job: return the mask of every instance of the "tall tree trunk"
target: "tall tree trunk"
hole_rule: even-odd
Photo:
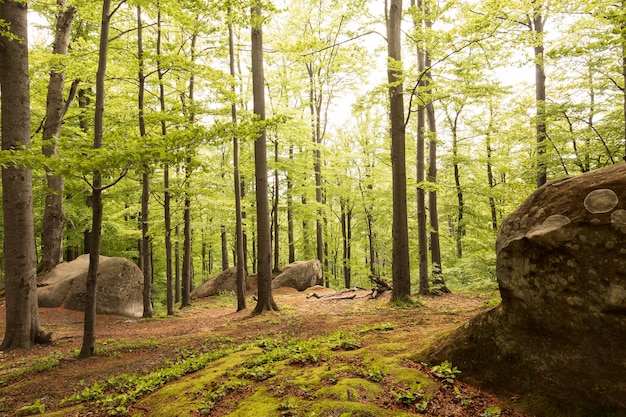
[[[188,189],[187,194],[184,201],[184,210],[183,214],[184,232],[183,251],[182,274],[182,283],[181,308],[191,306],[190,295],[192,288],[192,259],[191,254],[192,250],[191,243],[191,202]],[[189,184],[189,180],[190,172],[186,170],[186,184]]]
[[[322,266],[324,263],[324,250],[322,221],[323,215],[322,205],[323,201],[321,165],[321,146],[322,142],[321,125],[321,97],[317,96],[314,83],[314,74],[312,64],[307,64],[307,69],[309,77],[309,104],[311,116],[311,127],[313,142],[313,150],[314,166],[316,202],[318,206],[316,222],[316,256]]]
[[[388,54],[389,58],[388,67],[389,96],[390,102],[392,179],[393,211],[392,234],[393,238],[392,259],[392,271],[393,281],[392,300],[401,300],[410,298],[411,293],[407,212],[406,197],[406,167],[405,144],[405,130],[403,92],[403,74],[400,66],[402,61],[401,54],[401,34],[402,0],[391,0],[387,25]]]
[[[441,258],[441,249],[440,245],[437,194],[436,190],[433,186],[433,190],[429,191],[428,195],[429,199],[430,229],[431,231],[430,236],[431,256],[433,283],[437,286],[437,290],[446,293],[450,292],[445,283],[443,276]],[[428,181],[436,185],[437,178],[437,135],[435,113],[432,98],[430,98],[426,106],[426,112],[430,137],[429,146],[429,160]],[[427,70],[425,75],[427,86],[427,96],[432,97],[432,90],[430,86],[431,80],[430,70]],[[428,51],[425,55],[426,61],[426,67],[430,69],[430,61]]]
[[[349,208],[349,202],[344,199],[340,199],[341,211],[341,223],[343,247],[343,271],[345,288],[351,288],[351,224],[352,208]]]
[[[102,172],[97,168],[93,171],[92,192],[92,221],[90,250],[90,261],[86,281],[85,310],[83,342],[79,355],[80,359],[92,356],[94,352],[96,315],[96,299],[97,277],[99,266],[102,221],[103,217],[102,188]],[[95,108],[93,149],[102,149],[105,88],[105,79],[107,63],[111,0],[103,0],[102,16],[97,74],[96,75],[96,87]]]
[[[149,318],[153,316],[152,297],[152,264],[150,256],[149,220],[149,201],[150,191],[149,184],[150,178],[148,165],[145,164],[142,176],[141,219],[141,231],[142,235],[140,247],[140,252],[141,266],[144,278],[143,287],[143,318]],[[138,114],[140,135],[142,139],[146,137],[146,129],[144,113],[145,82],[143,48],[143,28],[141,6],[137,6],[137,38],[139,67],[138,76],[139,85],[138,102]]]
[[[9,350],[18,348],[29,349],[36,343],[44,342],[45,336],[40,328],[36,287],[36,262],[34,228],[32,174],[30,169],[7,165],[2,168],[3,224],[6,318],[5,334],[0,350]],[[8,0],[0,3],[0,20],[10,26],[10,30],[20,41],[0,37],[0,117],[2,144],[3,151],[20,153],[19,149],[30,147],[30,113],[28,51],[28,26],[27,17],[28,9],[26,3]]]
[[[42,240],[42,257],[37,272],[48,272],[63,260],[63,231],[65,223],[65,217],[63,213],[63,203],[64,181],[62,176],[55,174],[46,168],[46,177],[48,189],[44,208]],[[64,117],[76,93],[78,81],[73,82],[67,102],[63,100],[65,72],[52,69],[50,73],[47,98],[45,122],[43,128],[43,153],[47,158],[58,154],[57,143]],[[69,44],[72,23],[77,10],[72,6],[66,7],[66,0],[57,0],[58,12],[55,35],[53,46],[53,55],[67,55]]]
[[[495,199],[493,195],[493,190],[495,186],[495,181],[493,173],[491,137],[493,125],[493,108],[490,102],[490,118],[489,125],[486,136],[487,167],[487,173],[489,188],[489,203],[491,216],[492,230],[496,233],[498,229],[497,212],[496,207],[496,203]]]
[[[191,305],[190,294],[193,289],[193,268],[191,232],[191,183],[190,179],[193,171],[191,165],[192,159],[189,155],[186,160],[185,171],[185,190],[184,211],[183,215],[184,221],[183,267],[182,274],[183,286],[181,307],[186,307]],[[189,101],[191,105],[189,112],[189,123],[191,127],[195,124],[195,110],[194,105],[195,75],[192,70],[190,77],[189,84]],[[191,62],[195,62],[195,51],[198,34],[194,33],[191,38],[190,53]],[[228,259],[228,252],[226,249],[226,263]]]
[[[236,231],[235,239],[236,255],[235,262],[237,269],[236,283],[237,297],[237,312],[246,309],[246,261],[245,257],[242,210],[242,197],[241,192],[242,186],[240,176],[239,147],[239,139],[236,133],[233,137],[233,156],[234,180]],[[229,6],[228,10],[229,22],[228,26],[229,36],[229,59],[230,73],[234,80],[236,76],[235,61],[234,34],[232,21],[232,10]],[[237,107],[236,100],[233,100],[231,107],[231,116],[233,125],[237,127]],[[236,97],[236,87],[234,81],[231,88],[234,97]]]
[[[257,304],[252,314],[254,315],[263,313],[267,311],[275,311],[279,310],[273,298],[272,292],[271,249],[270,223],[269,214],[268,187],[267,148],[266,130],[264,126],[259,129],[258,135],[255,140],[254,154],[255,158],[255,177],[257,224],[258,269],[257,275],[258,293]],[[262,123],[265,119],[265,99],[262,28],[262,11],[259,5],[251,7],[252,17],[251,37],[252,41],[252,73],[253,85],[254,113]]]
[[[420,295],[426,295],[430,293],[430,287],[428,271],[428,247],[427,222],[424,184],[425,180],[425,133],[426,109],[422,98],[417,109],[416,155],[416,179],[417,183],[416,196],[417,223],[418,231],[418,248],[419,270],[419,291]],[[418,44],[417,48],[418,70],[421,78],[419,84],[420,90],[423,90],[424,84],[424,74],[426,70],[425,59],[425,54],[423,48]],[[422,26],[422,21],[414,18],[414,26]],[[423,10],[423,3],[418,1],[417,6],[419,10]],[[415,0],[411,0],[411,6],[416,7]]]
[[[280,233],[279,228],[279,182],[278,165],[279,159],[278,138],[275,139],[274,146],[274,159],[276,167],[274,170],[274,194],[272,214],[273,220],[272,219],[274,233],[274,237],[273,241],[274,245],[273,256],[273,272],[277,273],[280,272],[280,251],[280,244],[279,237]]]
[[[464,209],[465,211],[463,190],[461,186],[458,150],[458,121],[460,114],[460,110],[455,113],[455,118],[451,121],[452,131],[452,139],[453,165],[455,186],[457,197],[457,225],[455,233],[456,249],[456,254],[457,258],[462,258],[463,254],[463,236],[465,235],[464,214]]]
[[[545,65],[543,35],[545,19],[543,18],[541,6],[537,6],[533,12],[533,17],[531,22],[529,22],[529,27],[536,37],[534,49],[535,66],[536,96],[536,119],[535,123],[536,127],[537,157],[537,187],[539,187],[547,182],[547,164],[545,159],[547,134],[546,119],[546,84]]]
[[[163,203],[164,210],[165,244],[166,282],[166,293],[167,315],[174,315],[174,301],[178,302],[180,300],[179,287],[179,276],[176,277],[176,300],[172,298],[173,292],[172,288],[173,274],[172,243],[171,236],[172,232],[171,221],[171,205],[170,176],[168,163],[166,162],[163,167],[164,202]],[[162,22],[161,17],[161,8],[159,3],[157,3],[157,38],[156,42],[157,68],[157,74],[159,86],[159,102],[161,114],[161,135],[164,141],[167,134],[167,125],[164,116],[166,110],[165,99],[165,88],[163,80],[164,75],[164,71],[161,65]],[[176,243],[178,251],[178,240]],[[177,275],[179,269],[177,265]]]
[[[227,240],[226,226],[222,224],[220,228],[221,232],[220,234],[221,240],[221,267],[223,271],[229,268],[229,252]]]
[[[288,253],[289,251],[288,260],[289,265],[295,261],[295,249],[294,226],[293,201],[293,185],[290,173],[287,173],[287,206],[288,240]],[[293,144],[290,144],[289,151],[289,158],[291,165],[293,165],[294,149]]]

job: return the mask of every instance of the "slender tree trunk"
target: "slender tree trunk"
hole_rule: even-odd
[[[149,318],[153,316],[152,297],[152,264],[150,256],[149,219],[149,200],[150,192],[149,183],[150,179],[149,168],[145,163],[142,177],[141,218],[140,222],[142,235],[140,247],[140,252],[141,266],[144,278],[143,287],[143,318]],[[138,76],[139,85],[138,102],[138,114],[140,135],[142,139],[146,137],[146,129],[144,113],[145,82],[143,48],[143,27],[141,6],[137,6],[137,38],[139,67]]]
[[[182,272],[183,288],[182,294],[181,307],[186,307],[191,305],[190,294],[193,289],[193,268],[191,230],[191,183],[190,179],[192,174],[191,161],[191,157],[187,157],[185,168],[185,182],[184,219],[184,233],[183,256],[183,268]],[[189,113],[189,123],[192,127],[195,123],[194,95],[195,83],[195,75],[192,70],[190,77],[189,86],[189,101],[191,105]],[[191,40],[191,61],[195,62],[195,51],[197,39],[197,34],[193,33]],[[228,260],[228,250],[226,250],[226,263]]]
[[[268,194],[268,177],[266,135],[265,126],[261,127],[255,140],[255,178],[257,222],[258,271],[257,275],[258,293],[258,299],[257,304],[252,314],[254,315],[263,313],[267,311],[275,311],[279,310],[273,298],[271,286],[272,282],[271,259],[271,243]],[[262,123],[265,119],[265,99],[262,28],[262,11],[259,5],[252,7],[252,27],[251,31],[252,47],[252,66],[254,113]]]
[[[429,201],[430,227],[431,228],[430,239],[433,282],[437,286],[439,291],[446,293],[450,292],[445,283],[442,270],[438,212],[437,192],[435,188],[428,193]],[[430,135],[429,146],[429,165],[428,178],[429,182],[436,184],[437,178],[437,134],[435,113],[433,99],[431,68],[431,64],[430,55],[426,49],[424,56],[426,69],[424,74],[425,82],[426,94],[429,98],[426,104],[426,113],[428,124],[428,130]],[[428,17],[425,22],[426,28],[431,28],[433,23]]]
[[[392,262],[393,288],[392,293],[392,300],[402,300],[411,296],[407,210],[406,199],[406,167],[405,144],[405,130],[403,92],[403,75],[400,65],[402,61],[401,54],[401,32],[402,0],[391,0],[387,24],[388,54],[389,58],[388,69],[391,129],[391,146],[393,209],[392,237],[393,235]]]
[[[348,207],[350,203],[341,198],[341,223],[343,247],[343,271],[345,288],[351,288],[351,223],[352,209]]]
[[[279,159],[278,138],[275,139],[274,146],[274,160],[276,164],[276,168],[274,170],[274,196],[272,213],[273,213],[274,244],[273,257],[273,272],[278,273],[280,272],[280,244],[279,237],[280,233],[279,228],[279,182],[278,165]]]
[[[457,226],[454,234],[456,243],[456,254],[457,258],[462,258],[463,254],[463,236],[465,235],[464,214],[464,209],[465,211],[463,190],[461,184],[460,175],[458,145],[458,121],[460,114],[460,110],[455,112],[455,118],[451,120],[452,140],[453,166],[455,186],[457,197]]]
[[[221,235],[220,233],[221,241],[221,257],[222,265],[221,263],[222,271],[223,271],[229,268],[229,253],[227,239],[226,226],[222,224],[221,229]]]
[[[90,357],[94,354],[95,340],[96,308],[96,299],[97,277],[99,266],[102,222],[103,218],[102,187],[102,172],[97,168],[93,171],[92,192],[92,221],[90,250],[90,261],[86,281],[85,310],[83,342],[79,355],[81,359]],[[98,66],[96,77],[96,89],[93,149],[102,149],[105,88],[105,79],[107,63],[111,0],[103,0],[102,17],[99,51]]]
[[[234,179],[236,230],[235,242],[236,252],[235,262],[237,269],[236,285],[237,293],[237,312],[246,309],[246,283],[247,279],[246,272],[246,263],[244,245],[242,210],[242,204],[239,155],[239,139],[236,133],[233,137],[233,155]],[[235,61],[234,34],[232,20],[232,10],[229,6],[228,10],[229,22],[228,26],[229,38],[229,59],[230,73],[234,80],[236,76]],[[234,99],[231,108],[231,116],[233,125],[237,127],[237,105]],[[236,96],[236,87],[234,82],[231,87],[234,98]]]
[[[324,263],[324,253],[323,232],[322,221],[323,215],[322,208],[322,194],[321,153],[322,136],[321,133],[321,98],[316,95],[314,79],[314,74],[312,64],[307,64],[307,69],[309,76],[309,93],[311,120],[311,127],[313,142],[314,173],[315,177],[316,202],[319,207],[317,211],[316,226],[316,256],[322,266]]]
[[[288,249],[289,253],[288,264],[295,262],[295,249],[294,226],[293,201],[293,186],[291,178],[291,174],[287,173],[287,212],[288,234]],[[293,166],[294,149],[293,144],[290,144],[289,151],[289,160]]]
[[[174,315],[174,302],[180,301],[179,285],[179,275],[176,276],[176,299],[172,299],[173,290],[172,289],[173,273],[172,244],[171,236],[172,232],[171,221],[171,203],[170,180],[169,166],[166,161],[163,167],[164,205],[165,248],[166,280],[166,293],[167,315]],[[162,32],[161,8],[159,3],[157,3],[157,38],[156,42],[157,68],[157,74],[159,86],[159,102],[161,114],[161,135],[164,140],[167,134],[167,124],[164,118],[166,109],[165,102],[165,89],[163,79],[164,75],[164,71],[161,66],[161,54]],[[178,252],[178,240],[176,246]],[[176,261],[178,265],[178,253]],[[179,269],[177,264],[177,275]]]
[[[487,166],[487,172],[489,188],[490,189],[489,196],[489,203],[491,216],[492,230],[496,233],[498,229],[497,212],[496,207],[496,203],[495,199],[493,195],[493,190],[496,184],[495,183],[493,172],[491,138],[492,129],[493,123],[492,121],[493,117],[493,108],[490,103],[490,119],[489,126],[486,137]]]
[[[63,231],[65,223],[65,217],[63,213],[64,185],[63,176],[55,174],[46,167],[46,177],[48,189],[44,208],[42,240],[42,257],[37,271],[41,273],[49,271],[62,261],[63,255]],[[65,72],[52,69],[50,75],[47,97],[46,114],[43,130],[43,154],[47,157],[58,155],[57,142],[65,115],[76,93],[78,81],[73,82],[67,102],[63,100]],[[71,27],[76,11],[73,6],[67,7],[65,0],[56,0],[59,8],[52,54],[59,55],[67,55],[70,37]]]
[[[533,18],[529,25],[531,30],[534,30],[536,38],[534,49],[536,89],[536,122],[537,162],[537,187],[539,187],[547,182],[547,164],[545,158],[547,133],[546,120],[546,81],[543,36],[545,19],[543,18],[541,6],[537,6],[534,12]]]
[[[416,156],[416,178],[417,184],[416,195],[416,199],[418,238],[419,280],[419,291],[420,295],[426,295],[430,293],[430,288],[428,270],[428,247],[427,224],[424,183],[425,181],[425,133],[426,109],[422,100],[418,105],[417,112]],[[426,70],[425,59],[425,55],[422,47],[417,45],[418,70],[421,77],[419,85],[421,91],[424,87],[424,74]],[[413,25],[417,27],[423,25],[421,20],[415,19]],[[421,11],[423,7],[422,2],[418,1],[417,6]],[[416,7],[415,0],[411,0],[411,6]]]
[[[183,214],[184,232],[183,251],[182,274],[182,285],[181,308],[191,306],[190,295],[192,288],[192,261],[191,254],[192,250],[191,245],[191,201],[189,196],[186,196],[184,202],[184,210]],[[188,180],[190,175],[188,171],[186,174],[187,179],[186,183],[189,184]]]
[[[175,295],[174,302],[179,303],[181,299],[181,292],[182,290],[181,279],[180,244],[179,235],[180,237],[179,226],[175,226],[175,238],[176,236],[174,247],[174,264],[175,272],[174,281]],[[210,251],[211,266],[212,264],[212,252]],[[170,269],[171,271],[171,265],[172,263],[170,254]],[[171,233],[171,227],[170,229],[170,235]],[[170,246],[171,249],[171,244],[170,242]]]
[[[36,288],[36,261],[34,229],[32,174],[30,169],[8,165],[2,167],[3,226],[6,317],[5,335],[0,350],[29,349],[35,344],[50,340],[50,335],[44,335],[40,328]],[[20,153],[19,148],[30,148],[30,110],[28,56],[28,26],[27,17],[28,9],[26,3],[8,0],[0,3],[0,20],[9,25],[11,33],[19,37],[20,41],[0,37],[0,98],[2,151]]]

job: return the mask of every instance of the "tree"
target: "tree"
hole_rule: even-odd
[[[387,70],[388,74],[390,107],[392,179],[393,219],[392,231],[393,239],[392,270],[393,285],[392,300],[402,300],[410,297],[410,274],[407,213],[406,198],[406,168],[405,145],[405,125],[402,64],[401,51],[401,36],[402,0],[391,0],[387,18],[388,64]]]
[[[64,187],[64,180],[62,175],[47,169],[46,181],[49,191],[46,197],[43,219],[42,248],[42,256],[38,268],[38,272],[47,272],[63,260],[63,232],[65,221],[65,217],[63,213]],[[73,83],[67,100],[63,100],[65,74],[63,70],[53,68],[50,73],[47,97],[46,114],[43,129],[43,154],[47,157],[58,155],[57,142],[64,118],[77,92],[78,80]],[[53,55],[67,55],[72,23],[77,10],[72,6],[67,6],[65,0],[57,0],[58,12],[53,49]]]
[[[257,304],[252,313],[254,315],[263,313],[267,311],[275,311],[279,310],[272,296],[271,243],[268,191],[268,177],[266,128],[263,124],[265,120],[265,95],[262,30],[263,22],[262,10],[258,4],[251,8],[252,70],[254,109],[254,113],[259,126],[254,146],[257,232],[258,263],[257,272],[258,298]]]
[[[235,203],[236,231],[235,246],[236,244],[236,257],[235,261],[237,270],[236,282],[237,296],[237,312],[246,309],[246,301],[245,297],[246,287],[246,263],[244,245],[241,186],[239,159],[239,138],[237,134],[234,134],[232,139],[233,143],[233,161],[234,181]],[[232,89],[233,97],[236,97],[236,90],[235,79],[236,75],[235,64],[234,34],[232,18],[232,8],[228,6],[229,59],[229,67],[232,78]],[[233,125],[237,126],[237,105],[234,98],[231,107],[231,116]]]
[[[96,167],[93,172],[92,189],[92,223],[90,243],[89,266],[86,281],[86,288],[85,311],[83,341],[79,356],[82,360],[94,355],[96,314],[96,299],[97,277],[99,265],[103,213],[102,194],[103,189],[102,182],[102,171]],[[96,76],[96,90],[94,128],[93,149],[97,150],[102,148],[105,87],[105,79],[107,64],[109,29],[111,16],[110,12],[111,0],[103,0],[102,17],[99,50],[98,68]]]
[[[148,318],[153,317],[152,296],[152,268],[149,229],[149,208],[150,186],[150,169],[145,163],[142,175],[142,187],[140,223],[141,227],[140,255],[142,271],[144,276],[143,291],[143,317]],[[137,5],[137,40],[139,68],[138,73],[139,90],[138,91],[138,116],[140,135],[141,138],[147,138],[144,109],[145,103],[145,88],[146,78],[144,70],[143,31],[142,13],[141,6]],[[171,278],[167,290],[167,306],[168,314],[173,314],[171,311]]]
[[[31,170],[20,165],[17,161],[2,167],[2,177],[4,249],[4,268],[6,276],[5,290],[6,300],[6,330],[0,350],[9,350],[18,348],[29,349],[36,343],[43,343],[52,340],[40,328],[38,309],[36,283],[36,263],[34,229],[32,178]],[[6,0],[0,3],[0,21],[9,26],[7,31],[4,26],[0,30],[0,117],[2,141],[2,150],[13,152],[18,156],[26,151],[30,144],[30,116],[27,6],[24,2]]]

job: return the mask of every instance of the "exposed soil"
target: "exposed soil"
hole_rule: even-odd
[[[176,311],[175,316],[149,319],[132,319],[116,316],[98,315],[96,355],[86,360],[75,359],[82,343],[83,313],[62,309],[40,309],[40,320],[45,330],[53,332],[54,343],[27,351],[0,352],[0,415],[12,415],[21,407],[38,403],[45,404],[45,412],[60,410],[59,403],[62,399],[112,375],[131,373],[145,374],[179,358],[183,350],[191,351],[205,349],[207,339],[229,337],[236,343],[250,342],[262,336],[277,336],[304,339],[324,336],[342,330],[348,332],[383,323],[392,324],[394,337],[423,347],[487,308],[483,297],[454,294],[424,298],[422,306],[407,308],[391,308],[387,299],[321,300],[306,297],[307,293],[288,289],[275,290],[274,298],[283,311],[250,318],[254,302],[250,300],[248,310],[235,313],[234,298],[227,296],[195,301],[193,307]],[[407,358],[402,366],[419,369],[439,385],[427,409],[419,414],[414,407],[408,407],[388,395],[379,395],[374,400],[379,407],[427,416],[524,416],[510,409],[515,404],[510,400],[505,401],[460,382],[444,383],[424,364]],[[237,409],[237,396],[250,397],[251,387],[240,387],[229,394],[229,401],[221,403],[205,416],[225,415]],[[88,405],[70,415],[100,415],[102,411]],[[132,415],[160,415],[156,411],[132,406]],[[378,339],[390,336],[373,335],[363,343],[381,343]],[[0,332],[4,333],[4,304],[0,308]],[[489,407],[499,407],[499,414],[484,414]],[[298,393],[284,392],[285,398]],[[317,289],[318,293],[329,290]],[[380,383],[384,386],[386,377]]]

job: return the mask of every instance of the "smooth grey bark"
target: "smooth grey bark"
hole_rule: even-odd
[[[271,247],[268,188],[267,144],[266,131],[264,126],[258,130],[258,135],[255,139],[254,153],[255,159],[255,179],[257,222],[257,242],[258,256],[257,267],[258,301],[252,314],[256,315],[269,311],[279,311],[272,294]],[[261,123],[265,120],[265,97],[262,26],[262,11],[259,5],[252,7],[252,26],[251,30],[252,48],[252,67],[254,114]]]
[[[41,330],[39,321],[36,288],[36,262],[34,228],[32,181],[32,170],[12,165],[2,167],[2,184],[3,214],[6,323],[4,338],[0,350],[29,349],[35,344],[50,340],[50,335],[45,335]],[[27,5],[22,2],[8,0],[0,3],[0,20],[8,24],[13,35],[17,36],[20,40],[11,40],[0,36],[0,118],[3,150],[20,153],[19,148],[30,146],[30,105],[28,59],[28,38]]]
[[[545,20],[542,14],[541,6],[537,6],[533,11],[533,15],[532,19],[529,23],[529,29],[534,32],[537,39],[534,46],[536,95],[536,119],[535,123],[536,129],[537,155],[537,187],[539,187],[547,182],[547,164],[545,159],[547,135],[546,118],[546,78],[544,60],[544,49],[543,36]]]
[[[422,99],[421,99],[417,109],[416,155],[416,180],[417,184],[416,193],[416,203],[418,236],[419,294],[426,295],[430,293],[430,285],[428,271],[428,243],[427,226],[426,203],[426,194],[423,185],[425,181],[425,141],[426,109]],[[422,47],[418,44],[417,48],[418,70],[421,77],[419,81],[420,92],[424,87],[424,74],[426,70],[425,61],[425,54]],[[414,25],[417,26],[423,23],[418,19],[414,18]],[[418,9],[422,10],[423,6],[422,2],[418,0],[417,5]],[[416,6],[415,0],[411,0],[411,8]]]
[[[152,263],[150,258],[151,250],[149,231],[149,203],[150,189],[149,184],[150,180],[149,167],[145,163],[142,178],[141,214],[140,216],[141,232],[140,251],[141,267],[144,279],[143,284],[143,317],[148,318],[152,317],[154,313],[152,303]],[[138,74],[138,81],[139,85],[138,96],[138,118],[141,139],[146,137],[146,129],[144,109],[145,93],[145,85],[146,77],[144,73],[143,31],[142,13],[141,6],[137,6],[137,36],[138,58],[139,65]],[[169,290],[167,301],[170,301],[171,285],[166,289]]]
[[[388,55],[389,59],[387,72],[388,72],[390,109],[391,135],[392,191],[393,212],[392,233],[393,238],[392,259],[392,279],[393,285],[392,300],[402,300],[410,297],[410,273],[407,208],[406,197],[406,175],[405,134],[403,80],[403,73],[400,67],[402,61],[401,52],[401,36],[402,0],[391,0],[388,13],[387,26]]]
[[[246,264],[244,244],[242,209],[242,186],[240,177],[239,146],[239,139],[236,133],[232,138],[233,142],[233,162],[235,205],[236,228],[235,241],[235,262],[237,270],[236,282],[237,298],[237,311],[246,310],[246,283],[247,279],[246,272]],[[236,75],[236,67],[233,24],[229,21],[228,29],[229,35],[229,61],[230,73],[233,78],[233,83],[231,89],[236,98],[236,87],[234,82]],[[236,126],[238,121],[237,114],[237,105],[234,99],[231,108],[231,116],[233,125]],[[232,11],[229,6],[228,13],[229,19],[232,15]]]
[[[163,206],[164,210],[165,244],[166,282],[167,288],[167,315],[174,315],[173,301],[171,297],[172,290],[173,272],[172,246],[171,205],[170,178],[168,161],[164,163],[163,170],[164,198]],[[156,52],[157,58],[156,62],[157,66],[157,74],[159,86],[159,100],[160,110],[163,114],[166,110],[165,101],[165,89],[163,80],[164,72],[161,63],[162,23],[160,6],[158,3],[157,20],[157,31]],[[178,266],[179,258],[177,252],[176,289],[176,302],[180,301],[179,290],[179,283]],[[164,139],[167,134],[167,123],[163,117],[161,120],[161,135]],[[176,241],[176,248],[178,253],[178,241]]]
[[[63,213],[64,187],[64,178],[60,175],[56,174],[46,167],[46,179],[48,190],[45,202],[42,229],[42,253],[41,260],[37,268],[39,273],[50,271],[63,260],[63,232],[66,218]],[[64,71],[52,69],[50,73],[47,96],[45,121],[43,127],[43,143],[42,152],[48,158],[58,155],[57,143],[65,115],[76,94],[78,86],[78,81],[72,83],[69,96],[66,102],[63,97],[65,76]],[[70,41],[71,26],[77,10],[72,6],[66,6],[66,0],[57,0],[58,11],[53,48],[53,55],[67,55]]]
[[[99,265],[103,213],[102,192],[102,172],[97,168],[93,170],[92,191],[92,223],[90,241],[90,259],[86,282],[85,311],[83,341],[79,355],[81,359],[88,358],[94,354],[95,343],[96,299],[97,277]],[[105,79],[107,64],[109,29],[111,16],[110,12],[111,0],[103,0],[102,15],[99,49],[98,66],[96,76],[96,85],[94,130],[93,149],[102,148],[103,140],[104,99],[105,91]]]

